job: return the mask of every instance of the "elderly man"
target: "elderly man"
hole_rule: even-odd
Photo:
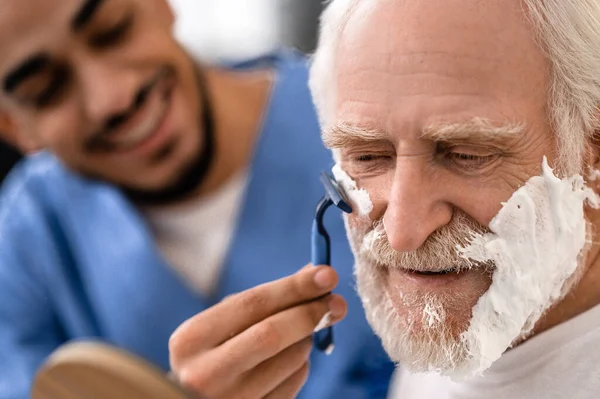
[[[346,398],[384,397],[393,366],[366,320],[352,282],[352,256],[345,239],[340,217],[326,221],[334,238],[332,260],[340,267],[337,295],[329,295],[338,281],[329,267],[299,269],[310,260],[310,234],[314,208],[324,190],[315,176],[332,161],[322,144],[308,88],[305,58],[285,52],[225,69],[198,64],[172,37],[173,16],[165,0],[7,0],[0,3],[0,133],[22,147],[46,149],[22,162],[6,180],[0,199],[0,399],[26,399],[35,370],[53,350],[72,339],[97,338],[129,350],[172,372],[185,386],[217,399],[236,395],[275,398],[297,394],[308,374],[309,356],[313,375],[298,396],[328,399],[339,394]],[[312,350],[312,330],[339,322],[335,337],[336,349],[331,356]],[[279,340],[277,326],[291,332]],[[171,339],[174,329],[191,318]]]
[[[324,142],[334,150],[336,175],[359,211],[345,219],[355,258],[359,292],[373,328],[382,339],[389,355],[400,364],[396,398],[406,399],[487,398],[600,398],[600,380],[596,371],[600,360],[600,266],[597,230],[600,225],[596,178],[600,155],[596,133],[600,126],[600,7],[596,0],[333,0],[322,19],[322,34],[311,72],[311,89],[321,117]]]

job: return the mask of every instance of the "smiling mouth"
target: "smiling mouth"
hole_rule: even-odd
[[[138,94],[136,100],[131,109],[120,115],[114,117],[108,123],[109,127],[90,142],[92,148],[106,152],[127,152],[140,146],[156,134],[160,127],[169,109],[174,80],[173,74],[166,70],[160,70],[152,79]]]
[[[148,112],[148,114],[138,125],[124,133],[107,139],[115,151],[126,151],[136,147],[152,136],[157,130],[168,108],[168,97],[162,96],[155,106],[152,112]]]

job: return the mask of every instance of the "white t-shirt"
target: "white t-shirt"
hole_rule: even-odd
[[[400,370],[396,374],[395,380],[390,392],[390,399],[554,399],[600,399],[600,304],[590,310],[531,339],[504,354],[483,376],[468,382],[455,383],[448,378],[433,374],[413,374]]]
[[[212,294],[216,290],[232,238],[235,232],[236,226],[246,187],[247,177],[246,173],[240,173],[232,178],[218,190],[210,195],[191,202],[170,208],[147,208],[143,210],[148,219],[158,247],[168,263],[179,273],[192,289],[207,296]]]

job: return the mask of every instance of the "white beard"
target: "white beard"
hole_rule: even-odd
[[[359,293],[370,324],[379,337],[392,360],[402,363],[402,367],[414,372],[431,371],[457,378],[468,377],[482,373],[514,343],[526,337],[547,310],[564,297],[578,281],[582,271],[584,247],[588,243],[583,209],[586,199],[595,207],[598,201],[597,196],[585,186],[581,175],[562,180],[555,177],[544,158],[542,175],[533,177],[510,198],[490,224],[491,233],[473,233],[469,244],[455,248],[459,255],[474,262],[494,262],[492,283],[473,308],[469,326],[458,335],[448,329],[448,321],[461,300],[456,293],[442,297],[433,294],[415,298],[400,293],[400,298],[421,316],[417,323],[409,318],[399,316],[385,287],[380,266],[375,266],[369,253],[381,233],[372,229],[372,222],[363,217],[359,223],[355,220],[351,224],[346,216],[346,227],[356,260],[355,269]],[[342,188],[348,180],[340,175]]]

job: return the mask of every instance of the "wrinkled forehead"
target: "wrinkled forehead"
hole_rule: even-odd
[[[430,123],[462,123],[476,117],[487,119],[493,123],[521,123],[530,124],[531,120],[543,121],[545,114],[550,67],[537,44],[525,16],[520,0],[490,0],[484,1],[462,0],[373,0],[362,3],[349,18],[340,39],[336,60],[336,78],[337,92],[335,110],[335,121],[363,126],[367,125],[382,132],[411,132],[418,135]]]
[[[527,20],[521,0],[494,0],[484,1],[462,0],[374,0],[361,3],[349,19],[342,34],[338,50],[337,64],[340,72],[374,70],[390,73],[396,76],[437,73],[459,78],[471,77],[475,85],[484,84],[486,80],[512,84],[519,80],[533,80],[536,84],[543,81],[546,61],[536,42]]]

